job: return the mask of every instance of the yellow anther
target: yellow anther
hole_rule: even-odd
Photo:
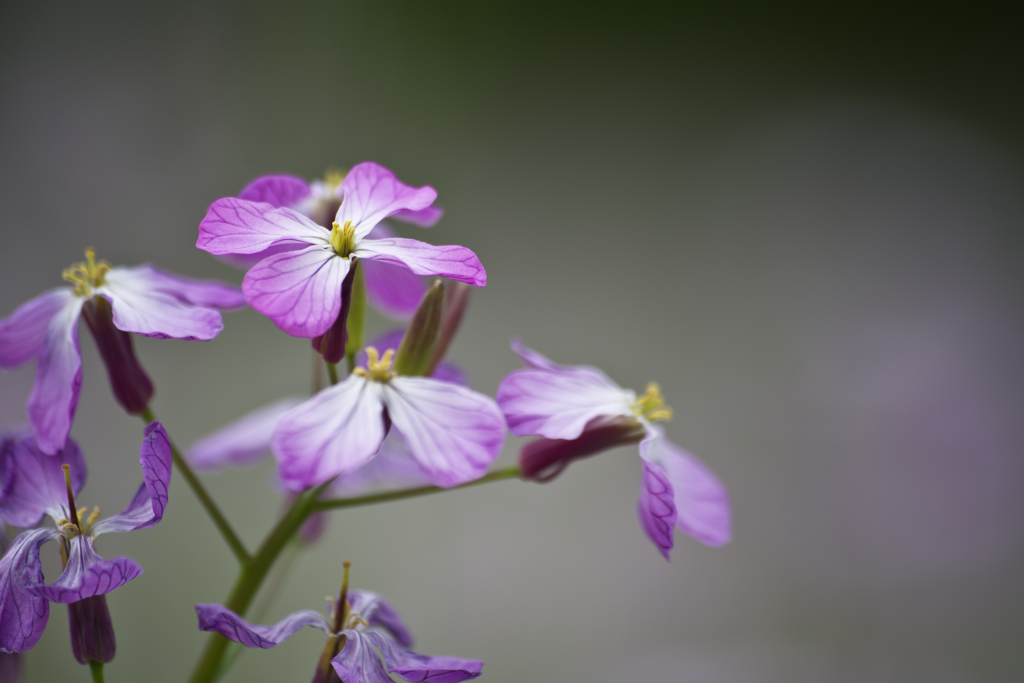
[[[347,174],[347,172],[343,169],[333,167],[327,169],[324,176],[324,183],[334,191],[344,180]]]
[[[78,296],[90,296],[95,288],[101,287],[105,282],[105,274],[112,269],[111,265],[105,261],[96,262],[94,249],[90,247],[85,250],[86,261],[77,263],[66,269],[62,273],[62,278],[73,284],[73,292]]]
[[[654,382],[651,382],[647,385],[645,393],[634,402],[633,407],[634,416],[638,418],[643,418],[650,422],[663,421],[667,421],[671,419],[673,415],[672,409],[666,405],[658,384]]]
[[[343,227],[334,221],[329,240],[332,247],[337,254],[342,257],[347,259],[355,249],[355,228],[350,221],[346,221]]]
[[[369,346],[365,348],[367,356],[367,369],[357,368],[353,371],[357,376],[365,377],[373,381],[386,382],[394,376],[391,370],[395,349],[388,349],[380,358],[376,347]]]
[[[85,528],[88,529],[99,519],[101,515],[100,510],[97,505],[92,512],[85,521]],[[79,514],[80,518],[82,514],[81,511]],[[83,507],[83,512],[85,509]]]

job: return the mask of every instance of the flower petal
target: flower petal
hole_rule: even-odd
[[[41,545],[60,536],[60,532],[52,528],[42,528],[24,532],[15,538],[7,552],[0,561],[0,652],[24,652],[35,646],[44,631],[49,615],[49,601],[31,592],[30,587],[43,583],[44,578],[39,554]]]
[[[77,330],[77,325],[83,300],[76,297],[66,301],[64,307],[51,319],[38,355],[35,382],[27,404],[29,422],[36,436],[39,447],[44,453],[52,454],[64,448],[78,400],[81,383],[81,358]]]
[[[243,282],[243,292],[252,308],[267,316],[281,329],[292,336],[303,337],[314,337],[324,333],[335,321],[341,309],[341,286],[349,269],[350,261],[339,257],[332,251],[315,245],[304,249],[277,254],[262,261],[248,272]]]
[[[267,203],[274,207],[292,207],[302,200],[310,195],[310,187],[304,179],[292,175],[280,174],[258,176],[237,194],[239,198],[250,201]]]
[[[394,377],[384,386],[383,393],[389,416],[394,426],[404,438],[408,449],[433,485],[451,487],[479,478],[499,455],[505,439],[504,420],[494,401],[487,396],[457,385],[421,377]]]
[[[88,536],[75,536],[70,543],[70,552],[67,566],[61,576],[51,585],[41,584],[30,586],[28,590],[51,601],[66,604],[74,602],[90,597],[107,594],[142,574],[142,568],[129,558],[115,558],[107,561],[95,552],[93,538]]]
[[[388,632],[400,646],[408,648],[413,646],[413,640],[411,634],[393,606],[388,601],[376,594],[368,591],[352,590],[348,594],[352,611],[357,612],[368,622],[370,626],[381,628]]]
[[[200,224],[197,247],[215,255],[238,254],[255,254],[281,243],[325,244],[329,236],[327,232],[308,218],[289,208],[275,208],[269,204],[228,197],[215,201]]]
[[[287,413],[282,417],[272,438],[272,450],[277,460],[282,481],[288,488],[298,491],[327,482],[333,477],[357,469],[377,453],[385,437],[382,402],[378,385],[356,375],[351,375],[338,385],[325,389]]]
[[[195,442],[189,450],[187,456],[190,462],[197,471],[214,472],[226,467],[247,467],[255,464],[265,456],[270,454],[270,444],[273,433],[281,417],[305,400],[299,397],[289,397],[260,408],[232,422]]]
[[[168,502],[168,495],[172,466],[172,454],[169,439],[161,423],[155,420],[146,427],[144,440],[140,449],[140,463],[142,467],[144,481],[127,507],[120,513],[99,521],[92,527],[92,536],[96,537],[104,533],[133,531],[152,527],[161,521]]]
[[[0,367],[9,370],[28,362],[38,354],[44,342],[50,321],[75,297],[70,288],[61,288],[48,291],[22,305],[10,316],[0,321]]]
[[[416,188],[401,183],[391,171],[373,162],[363,162],[352,168],[337,191],[344,198],[335,220],[342,225],[351,220],[357,240],[367,235],[381,220],[402,210],[420,211],[431,205],[437,197],[436,191],[430,186]]]
[[[173,297],[182,303],[222,310],[233,310],[242,308],[247,304],[239,287],[214,280],[200,280],[181,276],[157,268],[149,264],[144,264],[139,266],[127,268],[120,267],[111,271],[115,278],[131,288],[141,290],[153,290]]]
[[[383,657],[387,671],[397,674],[406,680],[415,682],[426,681],[433,683],[454,683],[478,677],[482,671],[483,662],[478,660],[468,660],[452,657],[437,657],[424,655],[400,648],[384,635],[371,630],[364,632],[364,636],[379,648]]]
[[[442,217],[444,212],[442,208],[437,206],[429,206],[418,211],[404,210],[399,211],[391,216],[396,220],[411,223],[420,227],[426,228],[433,227]]]
[[[73,440],[67,439],[64,448],[53,455],[44,454],[38,447],[36,440],[33,436],[27,434],[11,441],[5,455],[5,483],[0,500],[0,517],[6,524],[24,528],[37,526],[47,512],[55,521],[69,516],[66,482],[62,466],[69,465],[73,493],[77,496],[84,485],[87,477],[87,465],[79,447]]]
[[[426,290],[426,285],[422,279],[404,267],[381,261],[362,259],[359,266],[364,270],[367,297],[372,305],[385,316],[397,320],[406,320],[414,314]]]
[[[156,338],[171,338],[188,340],[207,341],[217,336],[224,327],[220,313],[212,309],[183,303],[172,295],[142,285],[136,278],[114,270],[107,274],[107,283],[96,291],[111,303],[114,326],[123,331]]]
[[[390,430],[377,453],[359,468],[338,477],[325,494],[331,497],[353,496],[362,495],[374,489],[422,486],[431,483],[419,465],[409,454],[402,437],[396,430]]]
[[[341,680],[347,683],[392,683],[392,679],[386,672],[379,656],[373,646],[373,641],[368,638],[371,632],[362,632],[354,630],[345,630],[340,633],[345,637],[345,644],[341,651],[331,660],[331,664]]]
[[[331,630],[324,616],[317,612],[310,610],[301,611],[291,614],[272,626],[261,626],[250,624],[228,608],[215,604],[196,604],[195,609],[198,617],[200,630],[216,632],[233,641],[250,648],[269,649],[283,642],[304,626],[312,626],[330,634]]]
[[[403,266],[417,275],[447,277],[481,287],[486,284],[486,273],[475,253],[467,248],[455,245],[434,246],[417,240],[399,238],[365,239],[357,243],[354,254],[362,259],[371,260]]]
[[[731,540],[731,511],[728,492],[719,479],[698,459],[666,439],[658,427],[649,427],[649,436],[640,444],[641,454],[644,458],[658,463],[671,483],[676,511],[675,525],[681,530],[706,545],[716,547],[724,545]]]
[[[644,459],[637,509],[638,516],[644,532],[664,556],[666,560],[670,560],[670,552],[674,543],[673,535],[674,531],[673,526],[676,520],[676,509],[673,497],[673,489],[666,475],[659,466]]]

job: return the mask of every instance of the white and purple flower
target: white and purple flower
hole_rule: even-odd
[[[69,439],[64,449],[54,455],[44,454],[31,434],[21,434],[4,440],[0,473],[4,484],[0,498],[0,519],[10,525],[29,529],[16,537],[0,562],[0,652],[25,652],[39,641],[48,620],[50,602],[68,604],[74,654],[83,665],[90,659],[108,662],[114,655],[113,629],[103,596],[142,574],[142,568],[129,558],[104,559],[95,551],[94,540],[103,533],[144,530],[160,522],[167,506],[172,457],[169,440],[159,421],[148,424],[140,453],[144,481],[123,512],[101,520],[98,507],[86,516],[87,508],[76,509],[75,498],[85,483],[87,471],[83,455],[75,442]],[[40,557],[41,545],[58,539],[64,571],[53,584],[45,584]],[[56,527],[34,528],[48,515]]]
[[[239,288],[215,281],[200,281],[171,274],[147,264],[135,267],[112,267],[104,261],[97,262],[92,249],[87,249],[85,261],[65,270],[62,275],[73,286],[51,290],[20,306],[11,316],[0,321],[0,367],[10,370],[37,358],[36,380],[27,405],[28,419],[43,452],[51,454],[63,448],[72,424],[81,386],[81,361],[77,322],[84,317],[107,369],[114,397],[130,414],[142,413],[153,393],[152,384],[133,354],[131,333],[151,337],[206,341],[214,338],[224,328],[219,310],[238,309],[246,304]]]
[[[303,202],[311,196],[302,194],[301,180],[279,175],[244,194],[272,202],[230,197],[215,201],[200,225],[197,247],[217,256],[264,256],[246,274],[242,289],[248,303],[291,336],[314,338],[327,333],[342,312],[342,285],[350,271],[355,257],[362,262],[395,265],[416,275],[443,276],[478,286],[486,284],[486,274],[475,253],[461,246],[435,246],[414,240],[390,237],[375,239],[369,235],[388,216],[422,217],[419,223],[429,223],[432,215],[427,213],[436,198],[436,191],[428,186],[416,188],[401,183],[390,170],[369,161],[354,166],[335,191],[342,199],[329,232],[303,212]],[[395,302],[400,298],[403,315],[414,310],[419,299],[400,288]]]
[[[672,411],[665,405],[656,383],[649,384],[643,397],[620,387],[594,367],[558,365],[514,339],[511,346],[528,368],[512,372],[499,386],[496,399],[514,436],[538,435],[545,438],[527,444],[520,453],[521,476],[544,482],[558,475],[572,460],[592,455],[609,448],[638,442],[643,470],[637,511],[644,532],[668,560],[674,544],[673,526],[709,546],[722,546],[731,539],[731,514],[726,487],[696,458],[669,441],[655,422],[670,419]]]

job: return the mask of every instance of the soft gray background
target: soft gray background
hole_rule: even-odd
[[[0,14],[0,316],[50,286],[89,244],[115,265],[150,261],[183,274],[240,281],[241,275],[193,248],[197,225],[209,203],[268,171],[319,177],[328,166],[379,160],[411,184],[434,184],[447,216],[432,232],[403,234],[474,248],[489,271],[451,355],[470,371],[475,389],[491,393],[516,363],[506,344],[514,334],[561,362],[598,364],[626,387],[658,380],[676,413],[668,435],[704,459],[728,485],[734,500],[735,542],[710,550],[679,534],[671,565],[644,539],[634,514],[639,468],[634,448],[579,463],[546,487],[513,482],[335,515],[325,541],[301,560],[267,617],[318,606],[338,588],[342,560],[353,561],[353,583],[386,594],[409,621],[424,652],[484,658],[488,681],[751,683],[1013,681],[1024,666],[1024,552],[1021,228],[1024,214],[1019,36],[1004,18],[875,7],[823,16],[819,6],[783,11],[518,3],[39,3],[4,4]],[[176,478],[168,517],[155,530],[102,539],[101,552],[130,554],[146,574],[109,597],[120,648],[107,681],[183,681],[203,641],[190,605],[224,599],[234,573],[232,558],[186,487]],[[209,344],[139,339],[138,353],[159,388],[155,410],[181,445],[279,396],[309,390],[309,343],[289,338],[248,310],[227,316],[225,333]],[[91,340],[83,328],[84,385],[74,430],[92,467],[81,503],[118,511],[137,486],[140,425],[113,404]],[[206,480],[250,545],[256,543],[280,509],[267,466]],[[246,653],[227,681],[307,681],[323,640],[311,630],[273,651]],[[88,680],[69,652],[65,610],[55,607],[46,636],[25,659],[28,681]],[[19,424],[32,380],[31,367],[0,377],[0,423]]]

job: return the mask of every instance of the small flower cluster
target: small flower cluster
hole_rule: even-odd
[[[660,424],[673,416],[655,382],[641,395],[617,385],[596,367],[559,365],[513,339],[512,348],[525,366],[504,378],[494,399],[470,388],[464,371],[444,358],[465,314],[472,286],[485,286],[487,273],[472,250],[397,237],[385,218],[431,228],[442,216],[434,188],[408,186],[380,164],[365,162],[310,183],[290,175],[262,176],[234,196],[216,200],[200,223],[197,247],[246,272],[241,287],[182,278],[151,266],[113,267],[86,250],[86,261],[63,271],[71,286],[45,292],[0,322],[0,366],[8,370],[36,359],[36,381],[27,404],[27,427],[4,435],[0,455],[0,520],[21,530],[0,558],[0,653],[0,680],[15,680],[21,669],[16,657],[39,642],[52,601],[68,605],[73,654],[95,671],[114,658],[114,628],[104,595],[140,575],[143,569],[129,558],[102,559],[93,544],[101,533],[135,531],[155,526],[164,515],[173,461],[240,562],[240,578],[225,604],[196,604],[200,629],[216,634],[196,665],[193,682],[213,681],[224,669],[225,638],[255,649],[271,649],[307,625],[322,629],[328,640],[314,669],[313,682],[384,683],[394,674],[411,681],[455,682],[480,676],[483,662],[413,653],[411,634],[393,607],[376,593],[348,589],[348,562],[340,593],[324,614],[301,610],[270,626],[256,626],[243,618],[269,569],[290,539],[316,543],[330,510],[509,478],[546,483],[564,471],[571,462],[619,446],[638,445],[641,466],[638,514],[642,531],[668,560],[677,528],[710,547],[730,541],[730,507],[725,487],[698,459],[667,440]],[[153,383],[134,354],[132,335],[205,341],[222,330],[221,312],[247,306],[270,318],[286,335],[308,339],[322,367],[310,397],[285,397],[229,424],[180,453],[152,412]],[[70,434],[82,377],[76,322],[82,318],[94,338],[118,404],[147,423],[140,455],[144,481],[124,512],[105,519],[75,503],[87,477],[85,459]],[[249,466],[272,453],[288,503],[256,555],[250,554],[194,472]],[[507,433],[541,437],[523,446],[516,467],[490,471],[504,445]],[[364,344],[363,332],[367,303],[387,318],[407,323]],[[57,539],[64,572],[50,585],[44,581],[39,555],[42,544]],[[56,526],[39,527],[46,515]]]

